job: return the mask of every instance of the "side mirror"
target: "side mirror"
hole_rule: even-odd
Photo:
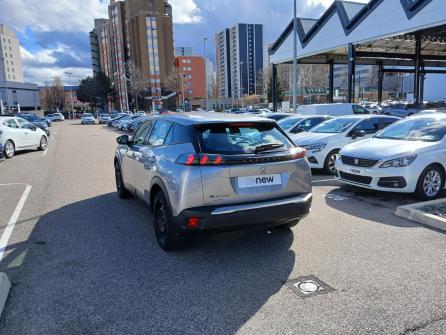
[[[121,145],[128,145],[130,143],[130,139],[128,135],[123,135],[117,138],[117,143]]]
[[[353,138],[351,139],[361,138],[359,137],[364,137],[366,134],[364,130],[357,130],[359,131],[355,131],[353,132],[351,137]]]

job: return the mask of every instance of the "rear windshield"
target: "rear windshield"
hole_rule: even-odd
[[[295,147],[290,141],[277,127],[276,123],[244,123],[232,124],[223,124],[201,125],[196,127],[201,149],[203,153],[231,155],[244,154],[257,154],[275,151],[285,151]]]

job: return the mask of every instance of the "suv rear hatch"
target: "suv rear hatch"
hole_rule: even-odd
[[[311,192],[311,173],[305,158],[305,150],[296,147],[275,122],[266,121],[264,122],[247,122],[200,124],[195,127],[200,151],[196,161],[201,167],[204,206],[244,203],[283,198],[298,194]]]

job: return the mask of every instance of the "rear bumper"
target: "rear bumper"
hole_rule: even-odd
[[[310,211],[312,200],[312,194],[308,193],[292,197],[260,202],[228,206],[211,206],[194,208],[185,210],[174,218],[177,228],[184,233],[203,232],[211,232],[228,231],[246,229],[264,227],[272,227],[297,221],[307,216]],[[200,217],[200,222],[198,227],[193,229],[187,228],[187,219],[192,218]]]

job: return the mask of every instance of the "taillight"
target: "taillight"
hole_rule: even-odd
[[[219,155],[205,154],[183,154],[177,159],[176,163],[189,166],[210,166],[219,165],[223,163],[223,157]]]

